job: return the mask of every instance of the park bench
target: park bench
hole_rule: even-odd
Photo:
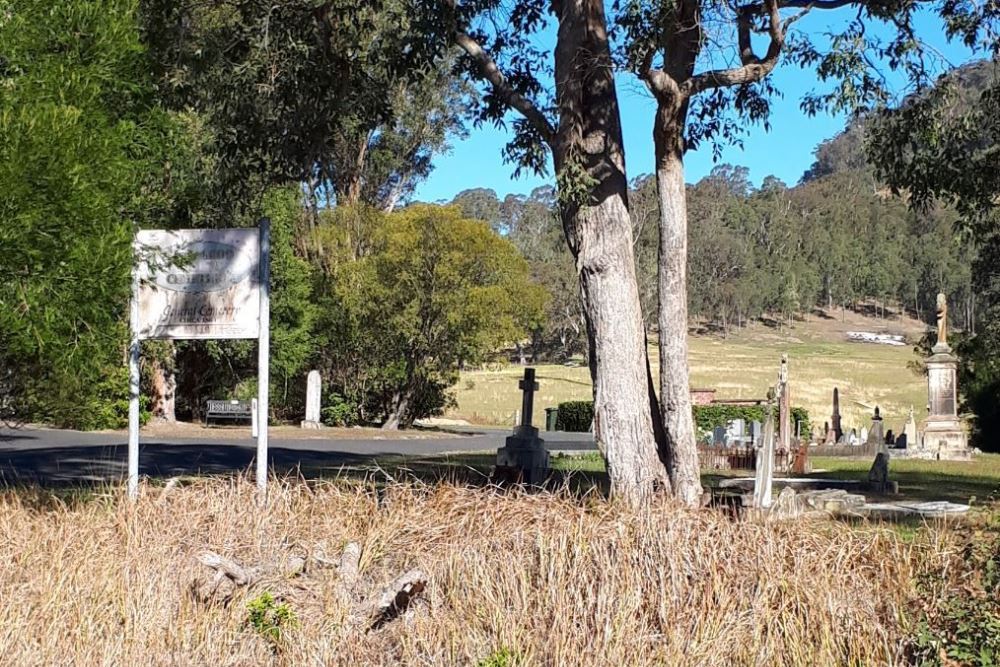
[[[252,405],[250,401],[228,400],[208,400],[205,418],[205,424],[208,425],[210,419],[229,419],[233,420],[242,419],[252,419]]]

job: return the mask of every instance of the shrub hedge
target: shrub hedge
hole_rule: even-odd
[[[693,415],[697,428],[703,431],[710,431],[716,427],[723,426],[736,419],[743,419],[748,423],[754,421],[765,422],[764,406],[717,405],[693,405]],[[559,404],[556,425],[556,429],[561,431],[582,432],[589,431],[593,418],[593,401],[572,401]],[[800,432],[807,435],[810,431],[810,423],[808,411],[801,407],[791,407],[791,423],[801,422]]]

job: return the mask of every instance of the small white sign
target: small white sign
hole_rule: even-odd
[[[166,230],[146,230],[138,232],[136,239],[138,258],[138,338],[143,339],[233,339],[258,338],[260,330],[259,230],[244,229]]]

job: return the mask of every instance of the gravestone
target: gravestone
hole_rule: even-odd
[[[868,433],[866,438],[863,438],[863,442],[867,445],[880,446],[885,444],[885,439],[883,433],[883,419],[880,414],[880,409],[876,405],[872,419],[872,425],[871,429]]]
[[[944,294],[939,294],[937,301],[938,333],[937,342],[932,348],[932,356],[927,359],[929,414],[920,443],[919,449],[938,459],[955,460],[969,460],[971,455],[966,432],[957,414],[958,404],[957,370],[958,360],[947,343],[947,303]]]
[[[906,449],[908,445],[909,440],[905,432],[896,437],[894,445],[898,449]]]
[[[758,444],[760,441],[762,433],[762,425],[760,421],[753,420],[750,424],[749,435],[750,433],[750,444]]]
[[[717,426],[713,428],[712,443],[715,446],[720,446],[725,444],[726,440],[726,428],[722,426]]]
[[[790,392],[788,380],[788,358],[787,354],[783,354],[781,360],[778,385],[779,419],[779,428],[778,432],[779,440],[778,446],[782,452],[789,452],[791,444]]]
[[[809,459],[809,446],[805,443],[800,443],[799,447],[795,450],[792,466],[792,473],[799,476],[808,474],[812,471]]]
[[[841,425],[841,418],[839,404],[839,390],[836,386],[833,391],[833,408],[831,418],[831,427],[835,434],[834,441],[840,441],[844,434]]]
[[[869,432],[867,427],[862,426],[860,432],[858,436],[858,441],[854,444],[863,445],[867,443],[869,438]]]
[[[871,491],[882,494],[895,493],[898,486],[888,480],[889,453],[884,450],[878,452],[868,474],[868,483]]]
[[[549,474],[549,454],[542,439],[538,437],[538,429],[532,425],[533,397],[539,386],[535,379],[535,368],[525,368],[523,379],[519,381],[519,387],[522,391],[522,406],[519,425],[515,427],[513,434],[506,438],[505,445],[497,450],[496,476],[508,481],[518,481],[531,485],[541,485]]]
[[[765,411],[767,415],[763,431],[761,446],[757,449],[756,458],[756,466],[752,499],[752,507],[756,509],[765,509],[771,506],[772,500],[773,471],[776,442],[775,423],[773,405],[773,391]]]
[[[904,427],[901,437],[905,437],[908,443],[917,443],[917,428],[914,415],[914,410],[911,404],[909,411],[908,419]]]
[[[318,429],[322,427],[321,418],[321,378],[320,373],[316,370],[311,370],[307,376],[306,406],[305,413],[305,418],[301,423],[301,428],[314,429]]]
[[[741,418],[737,418],[727,423],[726,430],[726,441],[729,446],[739,446],[744,445],[747,438],[746,429],[746,422]]]

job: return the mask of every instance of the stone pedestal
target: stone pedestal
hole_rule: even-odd
[[[497,449],[496,474],[498,478],[533,485],[541,485],[549,474],[549,454],[542,439],[538,437],[538,429],[532,426],[521,425],[516,428],[513,434],[506,439],[505,446]]]
[[[930,414],[926,420],[924,430],[919,439],[918,449],[920,454],[928,458],[947,460],[969,460],[972,453],[969,447],[966,432],[958,416],[957,368],[958,360],[951,352],[950,347],[945,344],[937,344],[932,349],[933,354],[926,362],[928,373],[928,404]]]

